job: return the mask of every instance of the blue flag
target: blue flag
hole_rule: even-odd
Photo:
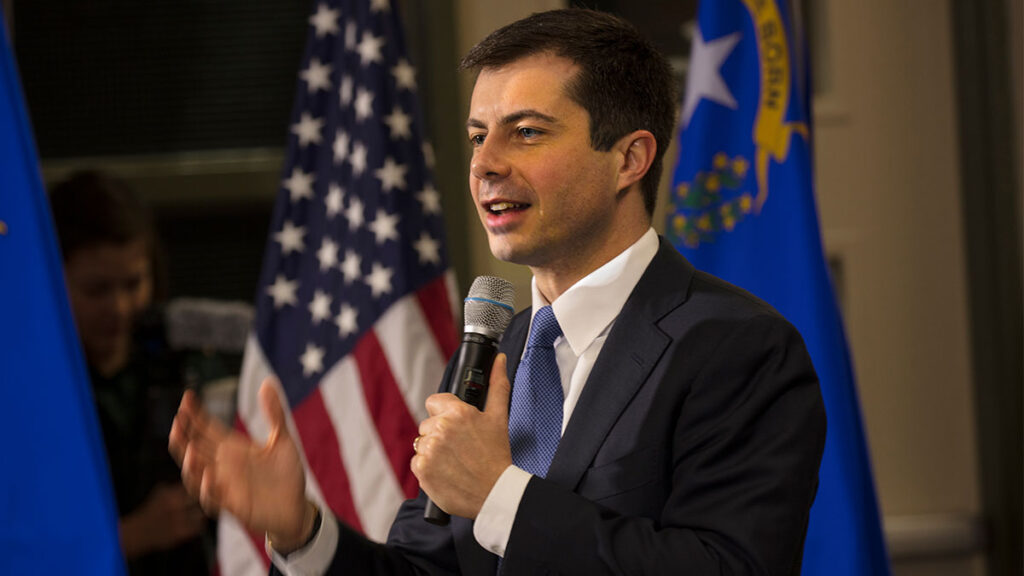
[[[28,120],[22,101],[18,78],[0,10],[0,270],[0,390],[3,394],[0,434],[4,441],[0,484],[0,574],[124,574],[124,566],[119,543],[114,498],[88,377],[68,302],[59,251],[41,178]]]
[[[673,178],[672,205],[666,229],[675,246],[697,267],[743,287],[769,302],[792,322],[803,335],[821,381],[828,420],[827,439],[805,547],[803,573],[811,575],[882,575],[890,573],[848,349],[822,250],[813,191],[810,98],[802,40],[787,3],[779,0],[717,0],[700,4],[681,119],[680,156]]]

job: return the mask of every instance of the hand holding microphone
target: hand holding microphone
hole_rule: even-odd
[[[465,326],[463,339],[447,386],[448,394],[435,394],[426,401],[430,417],[421,424],[416,444],[417,455],[413,458],[413,469],[423,488],[433,499],[427,503],[424,516],[427,521],[441,525],[448,524],[449,515],[435,504],[434,500],[446,504],[445,508],[460,515],[475,514],[493,483],[511,461],[507,430],[509,387],[503,358],[495,362],[498,342],[514,314],[514,290],[509,282],[500,278],[483,276],[475,280],[465,301]],[[489,399],[488,389],[491,382],[498,382]],[[496,366],[500,372],[491,376],[492,366]]]

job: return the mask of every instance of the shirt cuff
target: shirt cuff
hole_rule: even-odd
[[[265,543],[265,548],[273,563],[285,576],[320,576],[325,574],[332,561],[337,549],[339,534],[339,530],[336,519],[326,506],[321,506],[320,510],[322,518],[320,528],[310,543],[306,546],[294,551],[286,556],[281,555],[271,547],[269,540]]]
[[[505,552],[520,502],[532,475],[521,469],[510,465],[501,475],[489,493],[475,521],[473,531],[475,539],[485,549],[503,558]]]

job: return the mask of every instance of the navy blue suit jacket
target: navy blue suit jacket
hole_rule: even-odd
[[[628,299],[609,334],[571,418],[545,479],[533,477],[523,495],[501,567],[502,574],[798,574],[825,435],[825,415],[817,378],[799,333],[768,305],[736,287],[696,270],[663,239],[657,254]],[[426,498],[422,495],[403,504],[392,527],[387,545],[373,544],[343,526],[331,574],[497,574],[497,558],[479,546],[472,535],[472,520],[454,517],[449,527],[436,527],[421,519]],[[524,346],[531,314],[526,310],[514,318],[502,341],[512,382]]]

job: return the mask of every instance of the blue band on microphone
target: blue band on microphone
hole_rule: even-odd
[[[499,306],[508,310],[514,312],[514,308],[512,306],[502,302],[484,298],[476,297],[467,297],[464,302],[468,302],[472,301],[477,302],[481,302],[493,304]]]

